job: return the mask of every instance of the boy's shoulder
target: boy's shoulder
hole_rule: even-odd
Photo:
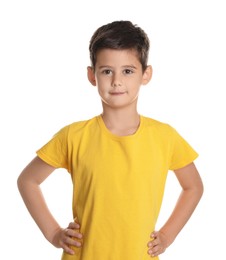
[[[146,126],[149,127],[155,127],[165,129],[171,129],[172,127],[171,125],[165,122],[155,119],[145,116],[142,116],[143,120],[144,121]]]
[[[90,125],[96,122],[97,115],[96,117],[95,115],[94,117],[82,120],[75,121],[70,123],[65,127],[69,127],[73,129],[74,128],[82,128],[82,127]]]
[[[142,116],[144,123],[145,128],[148,134],[149,133],[154,134],[155,137],[159,137],[163,140],[167,139],[167,140],[172,138],[174,136],[178,135],[178,133],[174,127],[173,127],[168,123],[158,120],[148,117]]]
[[[89,119],[76,121],[75,121],[71,123],[68,124],[62,128],[62,130],[68,132],[68,133],[83,132],[84,129],[91,128],[96,125],[97,121],[96,118],[98,117],[96,116]]]

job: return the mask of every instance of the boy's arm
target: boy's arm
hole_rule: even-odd
[[[81,239],[81,234],[75,231],[75,229],[79,229],[79,225],[75,223],[71,223],[69,227],[66,229],[61,228],[49,210],[46,203],[39,185],[56,169],[43,161],[39,157],[35,157],[26,167],[19,176],[17,182],[19,191],[29,212],[47,240],[55,246],[63,248],[68,254],[73,254],[73,252],[69,246],[72,245],[78,247],[81,245],[76,241],[71,238],[73,237]]]
[[[203,193],[203,186],[201,178],[193,162],[192,163],[182,168],[178,169],[174,171],[179,182],[182,188],[182,191],[179,197],[175,207],[171,215],[167,221],[163,226],[158,232],[152,232],[151,236],[153,240],[148,243],[149,248],[148,253],[153,256],[156,256],[164,252],[167,247],[171,244],[187,222],[191,216],[197,205]]]

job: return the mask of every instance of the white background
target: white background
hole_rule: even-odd
[[[91,36],[97,27],[114,20],[130,20],[143,28],[151,39],[150,61],[154,70],[152,82],[141,89],[139,104],[139,113],[169,123],[197,150],[200,155],[196,163],[204,182],[205,192],[201,201],[192,217],[174,243],[162,256],[161,260],[214,259],[224,259],[225,244],[225,200],[226,194],[225,181],[225,165],[226,129],[225,125],[226,49],[225,27],[226,21],[224,0],[204,1],[197,0],[183,1],[179,0],[137,1],[60,1],[56,0],[22,1],[1,0],[0,5],[0,156],[1,162],[0,203],[1,207],[0,220],[0,235],[1,255],[8,255],[3,259],[44,260],[60,259],[61,252],[46,241],[27,211],[17,190],[17,177],[25,166],[35,155],[35,151],[51,138],[54,133],[68,123],[89,118],[101,113],[100,101],[95,88],[91,86],[86,77],[86,68],[89,63],[88,45]],[[63,170],[58,170],[42,186],[47,201],[55,216],[62,226],[66,226],[71,219],[71,186],[69,174]],[[174,205],[180,190],[172,172],[168,177],[164,200],[157,228],[166,220]]]

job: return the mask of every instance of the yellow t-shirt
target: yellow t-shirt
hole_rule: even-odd
[[[168,170],[174,170],[185,166],[193,161],[198,155],[184,139],[169,125],[140,115],[140,125],[135,134],[127,136],[118,136],[111,133],[106,127],[101,116],[97,116],[92,119],[73,123],[61,129],[47,144],[37,151],[38,156],[47,163],[57,168],[66,168],[71,175],[73,186],[73,217],[78,219],[84,237],[82,248],[76,248],[73,256],[63,253],[62,260],[146,260],[151,259],[147,252],[147,244],[150,239],[150,234],[154,230],[162,201],[165,183]]]

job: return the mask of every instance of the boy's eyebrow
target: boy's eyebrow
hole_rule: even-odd
[[[122,68],[129,68],[136,69],[138,68],[134,65],[123,65]],[[99,69],[108,68],[115,68],[113,66],[107,65],[102,65],[98,67]]]
[[[127,68],[131,68],[136,69],[138,68],[134,65],[125,65],[122,67]]]

